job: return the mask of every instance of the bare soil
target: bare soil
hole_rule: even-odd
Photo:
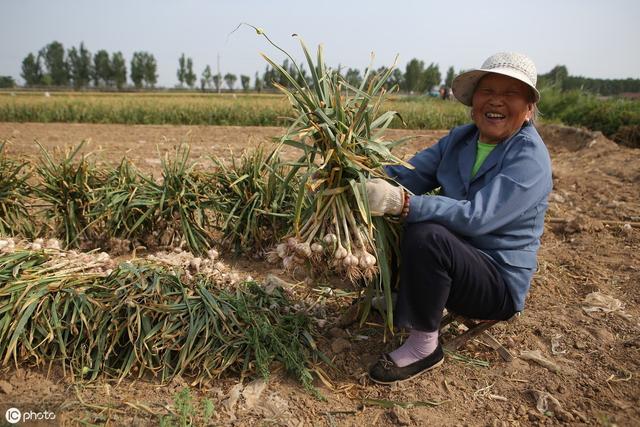
[[[524,313],[516,321],[500,323],[490,331],[517,357],[509,364],[479,340],[468,343],[458,354],[490,363],[486,368],[449,354],[442,367],[406,383],[390,387],[375,385],[366,378],[366,368],[381,353],[398,346],[399,335],[385,341],[374,315],[366,325],[337,326],[341,313],[335,300],[348,307],[349,297],[329,296],[326,308],[315,313],[324,335],[318,346],[334,361],[336,371],[319,364],[329,380],[316,382],[326,400],[315,399],[277,367],[262,391],[260,382],[230,376],[193,391],[195,423],[201,424],[203,399],[210,399],[216,407],[210,425],[458,425],[462,426],[543,425],[640,425],[640,151],[616,145],[599,134],[579,129],[549,125],[540,128],[553,160],[554,186],[536,274]],[[57,424],[157,425],[161,416],[176,417],[175,394],[188,384],[189,378],[178,378],[168,384],[131,379],[119,383],[105,378],[93,383],[76,382],[58,366],[36,368],[6,363],[0,373],[0,417],[7,408],[55,411]],[[91,138],[85,150],[98,153],[99,161],[116,162],[126,155],[148,172],[159,172],[159,154],[171,153],[178,142],[189,142],[193,157],[207,167],[210,155],[227,157],[279,136],[281,128],[184,126],[135,126],[115,125],[0,123],[0,140],[9,140],[8,153],[34,162],[38,155],[36,140],[49,149],[67,147]],[[293,284],[297,281],[258,259],[230,258],[226,261],[240,273],[261,279],[272,273]],[[407,157],[441,138],[447,131],[393,131],[388,132],[388,139],[415,135],[414,140],[397,150]],[[587,295],[601,297],[600,301],[622,303],[606,311],[590,311],[598,302],[586,302]],[[530,361],[525,355],[534,350],[550,363]],[[422,406],[415,402],[434,402],[437,406]],[[383,407],[383,401],[391,401],[391,407]]]

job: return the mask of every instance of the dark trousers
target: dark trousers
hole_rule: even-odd
[[[444,309],[469,318],[487,320],[502,320],[510,318],[515,312],[507,286],[489,257],[478,250],[443,226],[435,223],[424,222],[407,225],[404,231],[401,249],[400,286],[394,319],[396,326],[424,331],[438,331]]]

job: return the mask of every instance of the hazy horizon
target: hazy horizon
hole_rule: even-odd
[[[130,61],[134,51],[148,51],[155,56],[158,66],[158,86],[172,87],[178,84],[176,74],[179,56],[183,53],[194,60],[194,71],[199,78],[206,65],[210,65],[215,74],[219,55],[221,73],[246,74],[253,79],[256,72],[263,73],[266,63],[258,53],[264,52],[281,63],[285,56],[246,25],[230,35],[240,22],[247,22],[262,28],[277,43],[299,61],[303,60],[302,51],[292,33],[298,33],[314,52],[318,42],[324,45],[326,62],[332,66],[366,68],[371,50],[376,54],[374,68],[391,65],[397,53],[401,70],[413,58],[438,64],[443,78],[451,65],[456,70],[479,67],[487,56],[500,51],[518,51],[529,55],[536,63],[539,75],[546,73],[557,65],[565,65],[571,75],[612,79],[640,78],[640,58],[637,45],[640,40],[640,2],[632,0],[614,0],[607,2],[592,0],[543,0],[533,3],[498,0],[484,5],[470,0],[452,2],[449,10],[438,7],[443,2],[400,0],[392,6],[378,0],[343,2],[333,1],[313,2],[283,0],[273,2],[188,0],[181,2],[165,0],[139,0],[134,3],[117,0],[105,3],[70,0],[52,2],[41,0],[5,1],[0,23],[0,33],[4,42],[0,49],[0,75],[9,75],[21,83],[21,62],[30,53],[34,53],[53,41],[60,41],[67,50],[83,42],[92,54],[103,48],[110,53],[120,51],[125,55],[129,83]]]

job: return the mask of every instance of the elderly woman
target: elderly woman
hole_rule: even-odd
[[[471,107],[472,124],[457,127],[434,145],[419,153],[409,161],[414,170],[399,166],[387,168],[387,174],[402,186],[395,186],[382,179],[372,179],[366,183],[372,214],[402,216],[405,222],[401,251],[400,285],[394,319],[396,325],[409,330],[409,336],[401,347],[381,357],[370,369],[368,376],[377,383],[388,384],[409,379],[443,363],[443,351],[438,342],[438,331],[444,308],[457,314],[476,319],[507,319],[522,310],[536,266],[536,256],[542,233],[548,195],[552,188],[550,157],[543,142],[533,124],[540,96],[535,86],[537,77],[535,65],[528,57],[515,53],[499,53],[488,58],[481,67],[458,75],[453,83],[453,94],[462,103]],[[440,195],[425,195],[438,187]]]

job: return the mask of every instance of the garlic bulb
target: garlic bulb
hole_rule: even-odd
[[[347,250],[343,247],[340,245],[339,245],[336,250],[334,254],[334,258],[339,260],[345,258],[348,254]]]
[[[337,236],[334,234],[332,233],[328,233],[330,234],[325,235],[323,239],[324,243],[328,244],[335,244],[337,241]]]

